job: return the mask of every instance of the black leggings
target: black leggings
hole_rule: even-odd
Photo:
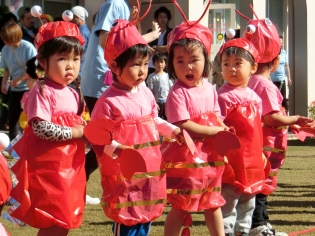
[[[283,97],[282,105],[285,109],[287,112],[289,109],[289,108],[286,96],[286,89],[287,83],[286,85],[286,80],[282,81],[284,82],[273,82],[278,88],[279,89],[281,94]]]
[[[251,228],[254,228],[259,226],[266,225],[269,220],[269,218],[267,208],[268,205],[267,200],[267,196],[263,194],[256,194],[255,203],[255,208],[252,217],[252,224]]]
[[[85,169],[86,173],[86,181],[88,181],[90,174],[94,172],[98,167],[98,163],[97,160],[96,155],[92,148],[91,148],[89,152],[86,155]],[[84,98],[86,105],[88,108],[90,114],[92,114],[94,107],[98,98],[84,96]]]
[[[23,96],[23,94],[27,91],[10,91],[9,108],[8,114],[9,122],[9,136],[10,140],[14,139],[17,135],[19,131],[19,121],[20,115],[22,111],[21,104],[20,102]]]

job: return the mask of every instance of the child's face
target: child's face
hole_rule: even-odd
[[[230,85],[234,87],[240,87],[245,88],[251,75],[255,73],[257,69],[257,63],[252,66],[250,62],[242,58],[240,58],[234,55],[227,56],[224,52],[222,56],[221,67],[223,76],[225,81]]]
[[[173,61],[172,61],[177,79],[184,83],[185,84],[190,87],[195,86],[200,86],[203,72],[205,64],[205,59],[202,48],[201,47],[193,48],[188,48],[188,51],[186,51],[180,46],[176,46],[173,50],[174,54]]]
[[[154,64],[154,65],[156,72],[162,72],[164,69],[166,65],[166,64],[165,60],[156,60]]]
[[[56,53],[52,56],[49,59],[49,68],[47,65],[46,61],[41,62],[41,66],[44,68],[45,72],[45,76],[57,83],[65,86],[69,84],[75,80],[78,76],[80,67],[80,55],[76,55],[73,51],[71,53],[67,53],[61,54]]]
[[[130,59],[126,65],[123,69],[121,73],[114,71],[114,72],[117,76],[118,83],[114,83],[121,89],[128,91],[130,91],[141,84],[146,79],[148,71],[148,68],[149,56],[145,57],[140,56],[133,58],[135,59]]]

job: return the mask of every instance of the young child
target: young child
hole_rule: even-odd
[[[19,120],[20,127],[23,131],[24,130],[28,122],[27,119],[27,117],[24,111],[24,105],[27,98],[31,89],[33,88],[37,81],[37,79],[30,78],[26,78],[26,83],[29,90],[24,93],[20,102],[21,102],[21,106],[22,110]]]
[[[258,52],[251,42],[243,38],[230,40],[221,46],[219,56],[223,77],[226,82],[218,91],[218,96],[221,113],[224,118],[224,122],[228,127],[233,126],[240,141],[241,145],[241,149],[233,150],[229,151],[226,155],[228,162],[223,175],[222,194],[226,202],[221,208],[223,216],[225,231],[226,235],[248,235],[251,225],[251,220],[255,205],[255,194],[263,188],[265,176],[262,154],[261,99],[254,91],[247,87],[250,76],[256,72],[259,56]]]
[[[205,79],[209,76],[210,68],[210,63],[209,59],[211,44],[212,34],[209,29],[199,24],[200,19],[196,22],[191,22],[187,21],[174,28],[169,37],[168,52],[169,50],[168,67],[168,71],[171,78],[177,80],[171,89],[166,104],[166,114],[168,121],[181,128],[186,130],[192,138],[198,151],[191,154],[187,145],[180,146],[170,140],[164,140],[162,147],[162,152],[163,158],[166,163],[168,201],[173,205],[166,219],[164,230],[164,236],[178,236],[183,222],[190,218],[189,212],[199,211],[204,210],[206,224],[212,236],[220,236],[224,235],[224,230],[220,206],[222,206],[225,202],[221,195],[221,178],[224,168],[224,159],[216,153],[212,144],[214,135],[218,132],[228,129],[219,118],[221,115],[218,102],[217,94],[214,87]],[[200,159],[197,162],[193,159]]]
[[[248,30],[244,32],[244,37],[251,41],[259,52],[261,56],[258,62],[258,68],[255,74],[249,79],[248,87],[254,90],[262,100],[263,143],[263,149],[264,153],[271,165],[271,170],[268,177],[265,181],[265,185],[261,192],[256,195],[255,209],[253,214],[252,225],[249,235],[254,236],[264,235],[271,236],[275,235],[279,236],[288,235],[285,233],[281,233],[274,230],[269,222],[269,218],[267,208],[267,196],[273,192],[277,185],[278,171],[284,161],[287,144],[287,126],[295,124],[302,127],[308,126],[312,120],[306,117],[294,116],[287,116],[282,106],[282,96],[278,88],[274,85],[270,79],[270,74],[277,69],[279,61],[279,55],[281,47],[279,39],[279,35],[274,25],[268,18],[259,20],[255,14],[257,20],[251,20],[243,15],[240,15],[248,19]]]
[[[161,118],[166,120],[165,109],[165,105],[169,90],[173,85],[173,82],[169,77],[168,73],[164,72],[165,67],[167,64],[167,58],[166,54],[158,52],[159,53],[154,54],[152,58],[153,63],[155,68],[155,72],[149,75],[147,81],[148,86],[154,95],[156,102],[157,102],[159,111],[158,116]]]
[[[180,131],[177,127],[166,122],[157,116],[157,106],[152,92],[145,86],[140,85],[147,76],[150,51],[146,42],[139,33],[133,23],[125,20],[115,20],[106,40],[105,49],[105,58],[113,74],[114,83],[104,92],[98,100],[92,113],[91,122],[100,118],[108,118],[117,122],[111,133],[112,143],[103,147],[93,145],[98,160],[102,181],[103,193],[101,203],[106,216],[114,221],[113,230],[114,235],[135,235],[144,236],[149,234],[151,222],[162,214],[166,204],[166,183],[165,172],[160,151],[159,134],[164,136],[177,138]],[[120,155],[125,148],[134,148],[142,155],[147,167],[147,173],[137,173],[129,180],[125,179],[121,170],[119,162]]]
[[[39,60],[37,69],[45,72],[45,77],[39,80],[30,92],[25,102],[24,110],[29,120],[22,137],[13,147],[21,159],[11,168],[19,182],[13,190],[11,196],[21,204],[13,213],[12,216],[39,230],[38,235],[59,235],[68,235],[69,228],[77,228],[81,225],[85,203],[85,173],[84,169],[85,155],[85,146],[82,140],[84,123],[81,116],[84,106],[83,98],[73,89],[67,86],[72,82],[77,80],[80,66],[80,57],[83,53],[82,48],[84,41],[80,34],[79,29],[72,23],[62,21],[46,23],[40,29],[34,41],[39,54],[27,63],[27,72],[31,78],[37,78],[35,60]]]

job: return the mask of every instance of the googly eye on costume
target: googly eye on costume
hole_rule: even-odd
[[[256,27],[254,25],[250,24],[246,27],[246,32],[249,34],[254,34],[256,31]]]
[[[31,15],[34,17],[40,17],[42,14],[42,8],[40,6],[36,5],[32,7],[31,10]]]
[[[73,18],[73,14],[70,10],[66,10],[62,13],[62,17],[64,21],[71,21]]]
[[[229,28],[226,32],[226,37],[228,37],[230,39],[234,38],[234,37],[236,34],[235,30],[230,28],[230,30]]]

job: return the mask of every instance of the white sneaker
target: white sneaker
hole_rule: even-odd
[[[249,236],[274,236],[274,234],[266,225],[262,225],[252,229],[250,229],[249,234]]]
[[[98,198],[93,198],[88,195],[86,195],[86,204],[96,205],[100,203],[100,199]]]
[[[272,231],[273,231],[275,236],[288,236],[288,234],[284,232],[280,232],[275,230],[269,222],[267,222],[267,227]]]

